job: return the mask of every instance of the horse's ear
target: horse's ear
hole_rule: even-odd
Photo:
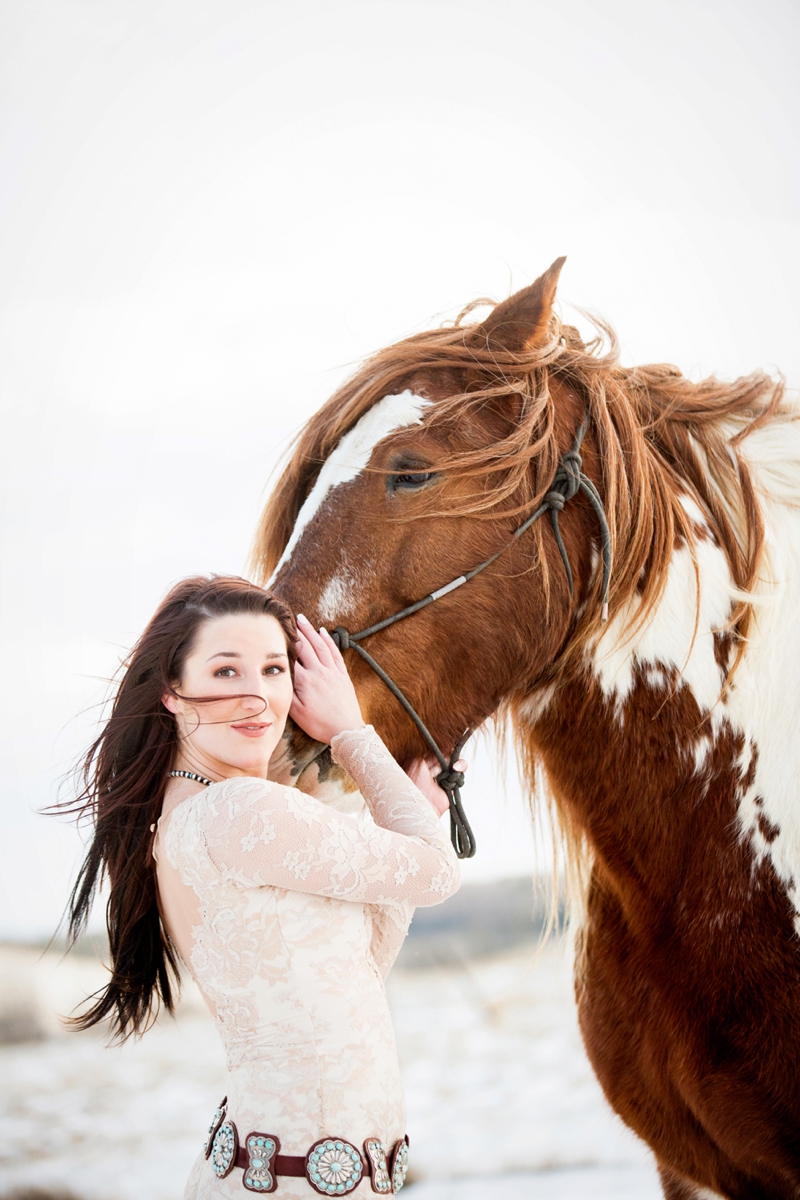
[[[529,286],[517,292],[495,307],[480,327],[480,333],[489,343],[516,354],[546,342],[559,276],[566,258],[561,256],[538,278]]]

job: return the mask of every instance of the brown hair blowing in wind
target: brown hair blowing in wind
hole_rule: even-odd
[[[184,579],[169,591],[125,662],[109,718],[78,769],[79,792],[75,799],[54,807],[92,821],[93,837],[70,898],[67,911],[70,944],[74,942],[86,925],[96,893],[105,880],[109,886],[106,916],[112,977],[87,1010],[69,1021],[73,1028],[85,1029],[109,1018],[112,1031],[119,1039],[146,1030],[161,1005],[173,1012],[178,980],[177,954],[159,914],[151,827],[160,815],[169,772],[179,751],[179,737],[175,718],[162,703],[163,694],[176,691],[200,626],[206,621],[232,614],[265,614],[277,619],[285,635],[290,663],[295,661],[296,627],[290,608],[270,593],[239,577],[201,576]],[[201,705],[219,697],[183,697]]]

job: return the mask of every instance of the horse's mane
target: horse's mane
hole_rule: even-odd
[[[760,371],[728,383],[712,377],[693,384],[673,365],[620,366],[618,341],[610,325],[595,319],[596,337],[586,345],[576,330],[552,315],[547,344],[518,353],[504,351],[488,339],[481,325],[463,320],[482,300],[468,307],[453,326],[419,333],[377,352],[338,390],[300,432],[262,517],[252,555],[252,568],[263,583],[270,577],[291,535],[297,515],[321,467],[346,432],[381,398],[428,378],[438,394],[445,393],[425,414],[425,425],[457,430],[463,446],[465,428],[481,429],[480,410],[486,403],[519,415],[505,439],[486,444],[484,438],[435,465],[474,479],[476,489],[456,510],[486,521],[531,512],[548,489],[561,455],[571,444],[557,444],[556,402],[548,384],[553,377],[579,395],[591,417],[589,438],[595,442],[613,550],[609,616],[624,612],[629,633],[645,621],[661,597],[673,552],[683,542],[693,553],[698,537],[713,537],[725,553],[731,573],[732,612],[726,632],[735,653],[727,668],[729,679],[742,656],[753,615],[752,599],[764,552],[765,528],[752,473],[741,444],[767,422],[797,422],[798,412],[784,403],[784,382]],[[592,858],[581,829],[545,789],[554,817],[554,850],[558,858],[558,830],[565,839],[567,890],[576,917],[584,901]],[[570,669],[585,670],[585,650],[600,633],[600,572],[595,572],[594,588],[552,676],[562,679]],[[518,747],[520,768],[533,797],[540,791],[538,755],[524,714],[509,703],[498,715],[496,733],[511,732]],[[542,547],[547,523],[541,522],[531,528],[532,566],[547,569]],[[688,498],[700,509],[706,529],[699,528]],[[800,504],[800,487],[791,484],[791,502]],[[463,391],[445,394],[460,379]],[[463,418],[474,411],[474,426]]]
[[[602,466],[601,491],[604,495],[613,547],[610,617],[636,597],[637,624],[646,618],[660,597],[673,551],[682,540],[692,548],[699,529],[687,510],[686,497],[692,498],[703,514],[708,530],[725,552],[738,598],[728,626],[740,656],[753,612],[747,596],[757,580],[764,543],[763,521],[748,463],[739,450],[744,439],[767,421],[797,419],[783,404],[784,383],[760,371],[728,383],[712,377],[694,384],[668,363],[622,368],[613,329],[596,319],[597,336],[585,345],[574,328],[552,316],[547,344],[519,353],[504,351],[486,337],[481,326],[462,319],[483,300],[468,307],[454,325],[416,334],[374,354],[326,403],[298,435],[287,464],[264,510],[252,556],[253,571],[262,582],[269,578],[288,541],[300,509],[320,469],[345,433],[379,400],[423,376],[438,384],[460,379],[464,389],[436,402],[425,415],[425,425],[464,430],[466,415],[490,403],[520,414],[511,432],[500,441],[476,444],[436,463],[437,469],[469,475],[477,488],[457,510],[486,521],[531,512],[548,489],[565,445],[557,445],[555,402],[549,386],[551,376],[564,382],[585,401]],[[588,638],[598,631],[599,595],[593,595],[563,661],[578,661]],[[542,539],[542,523],[531,530],[535,540]]]

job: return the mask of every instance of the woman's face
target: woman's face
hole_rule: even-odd
[[[270,758],[282,735],[293,694],[291,674],[283,630],[275,618],[265,614],[234,614],[206,620],[198,629],[192,651],[186,658],[181,679],[175,685],[181,697],[219,697],[219,701],[196,704],[165,693],[163,703],[176,717],[180,739],[176,769],[187,769],[216,779],[244,775],[266,777]]]

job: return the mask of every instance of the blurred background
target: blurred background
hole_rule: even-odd
[[[2,691],[0,813],[0,1019],[4,1120],[0,1197],[23,1187],[85,1200],[176,1198],[220,1090],[221,1056],[192,989],[180,1016],[124,1050],[106,1050],[100,1037],[63,1035],[56,1017],[98,983],[100,936],[67,961],[40,951],[55,930],[83,845],[70,824],[40,815],[93,731],[108,679],[172,581],[195,571],[241,572],[271,474],[298,428],[367,352],[452,316],[473,297],[504,298],[565,253],[561,312],[581,324],[576,307],[603,314],[619,331],[624,361],[673,361],[694,378],[776,368],[800,380],[800,133],[797,72],[800,9],[789,0],[492,0],[164,0],[6,0],[0,7],[0,388],[2,407]],[[573,1016],[568,945],[555,937],[534,962],[541,912],[529,881],[548,872],[547,846],[537,848],[512,764],[497,761],[488,742],[475,749],[467,800],[480,845],[456,908],[429,927],[417,920],[391,987],[406,1078],[418,1200],[659,1194],[648,1159],[606,1108],[584,1058]]]

